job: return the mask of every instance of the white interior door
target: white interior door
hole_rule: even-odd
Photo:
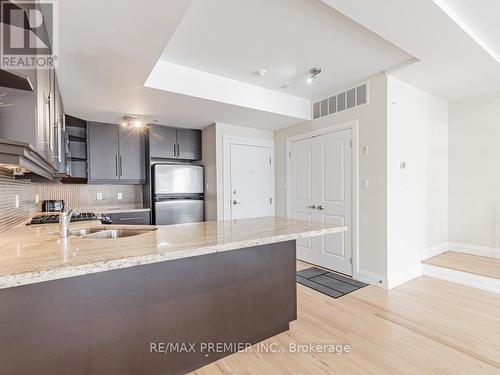
[[[315,143],[320,154],[319,167],[321,177],[318,184],[319,190],[319,195],[317,211],[318,218],[320,222],[347,226],[352,229],[352,148],[351,144],[352,138],[350,129],[318,137]],[[352,231],[318,237],[318,264],[345,274],[352,275]]]
[[[256,217],[273,215],[272,202],[273,193],[272,190],[272,151],[271,147],[259,146],[235,143],[230,143],[230,154],[229,158],[230,168],[230,219],[235,219]]]
[[[291,143],[291,161],[290,165],[291,179],[291,202],[292,214],[296,219],[310,220],[347,226],[352,229],[352,131],[348,129]],[[346,232],[314,238],[308,243],[302,242],[297,245],[297,258],[352,276],[352,230]]]
[[[312,138],[291,143],[291,151],[290,170],[292,171],[290,181],[290,189],[292,202],[291,206],[292,210],[291,216],[297,219],[311,222],[315,220],[315,212],[313,208],[314,202],[314,180],[318,177],[312,176],[315,171],[314,164],[314,143]],[[316,238],[309,237],[304,239],[297,240],[297,258],[313,264],[318,264],[318,255],[316,242]]]

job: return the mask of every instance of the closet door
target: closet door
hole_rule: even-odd
[[[318,180],[318,196],[316,200],[317,208],[317,221],[324,223],[346,226],[352,229],[352,148],[351,144],[352,138],[350,129],[332,133],[316,138],[314,147],[318,152],[318,160],[314,162],[319,171],[320,176]],[[352,276],[352,230],[346,232],[326,235],[317,238],[318,264],[322,266]]]
[[[304,261],[322,266],[352,276],[352,211],[352,131],[349,129],[292,142],[290,152],[290,202],[291,216],[297,219],[308,221],[314,221],[345,226],[349,228],[347,232],[300,240],[297,241],[297,258]]]
[[[314,139],[310,138],[291,143],[290,178],[290,188],[291,198],[290,202],[291,214],[293,218],[310,222],[315,221],[316,212],[315,199],[314,182],[317,178],[314,164],[315,160]],[[297,239],[297,258],[310,263],[317,264],[318,261],[317,242],[315,238]]]

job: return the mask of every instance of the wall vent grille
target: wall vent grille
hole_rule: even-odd
[[[364,82],[364,84],[354,87],[313,103],[313,120],[315,120],[330,115],[367,104],[368,104],[368,84]]]

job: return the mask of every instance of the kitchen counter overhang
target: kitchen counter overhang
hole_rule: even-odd
[[[278,217],[262,217],[229,221],[220,221],[151,227],[139,226],[106,226],[107,229],[137,229],[146,228],[155,229],[143,234],[131,237],[111,239],[95,239],[71,237],[67,239],[59,238],[57,225],[19,226],[0,236],[0,289],[124,268],[221,252],[347,231],[347,227]],[[71,228],[84,228],[100,226],[100,222],[84,223],[71,223]]]

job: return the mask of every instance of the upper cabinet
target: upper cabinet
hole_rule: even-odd
[[[118,126],[120,125],[88,122],[87,127],[88,163],[88,183],[110,183],[141,184],[145,182],[145,144],[144,133],[142,129],[131,129]]]
[[[34,88],[33,92],[8,88],[0,88],[0,94],[4,94],[4,101],[10,105],[0,110],[0,138],[29,144],[49,163],[57,169],[64,170],[64,167],[59,165],[63,160],[63,148],[61,139],[63,131],[62,112],[62,101],[59,91],[54,68],[50,67],[49,69],[31,69],[18,72],[29,78]]]
[[[166,158],[171,159],[176,158],[177,140],[177,130],[174,128],[159,126],[149,126],[149,145],[150,157],[155,158]]]
[[[179,128],[177,131],[177,158],[185,160],[201,160],[201,130]]]
[[[174,128],[163,126],[151,125],[149,129],[149,149],[151,158],[173,159],[188,160],[193,161],[201,159],[201,131],[199,130],[179,128]]]
[[[145,177],[145,165],[146,161],[145,156],[145,135],[143,129],[130,129],[120,126],[119,129],[119,144],[120,158],[119,162],[120,166],[120,180],[124,181],[139,182],[144,183]]]

